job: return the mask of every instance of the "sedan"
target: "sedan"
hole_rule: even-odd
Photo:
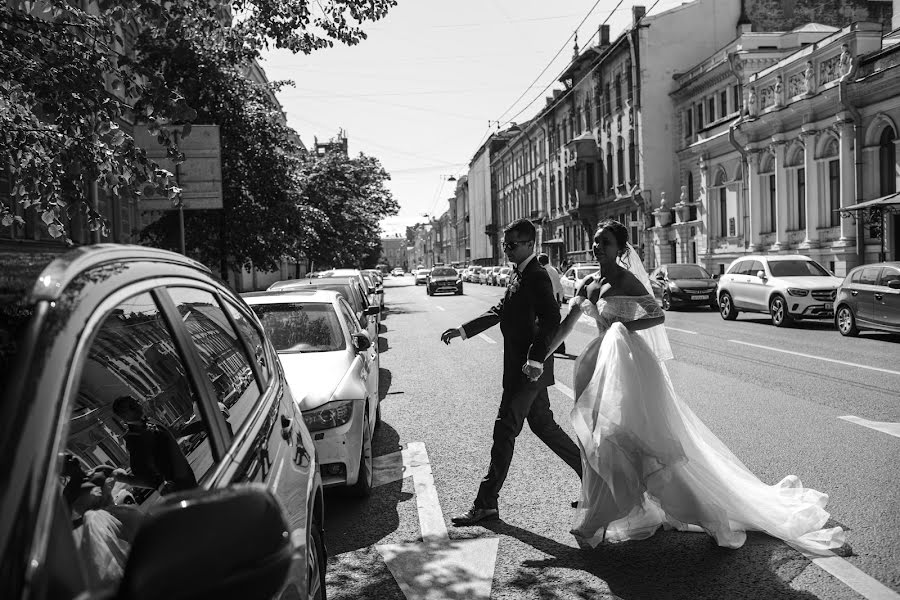
[[[650,274],[650,282],[655,297],[664,310],[680,306],[707,306],[714,310],[719,310],[716,298],[717,278],[711,275],[701,266],[694,264],[666,264],[660,266]]]
[[[283,365],[292,394],[302,412],[305,425],[313,435],[324,487],[341,486],[349,487],[355,495],[363,497],[370,495],[373,483],[372,444],[374,430],[380,419],[380,409],[377,364],[366,352],[371,343],[367,334],[360,328],[348,303],[337,292],[327,291],[305,292],[268,292],[244,295],[245,299],[258,316]]]
[[[439,292],[451,292],[457,295],[463,295],[463,283],[460,274],[454,269],[450,267],[435,267],[431,272],[426,287],[426,291],[429,296]]]
[[[595,273],[599,270],[599,264],[594,263],[590,264],[577,264],[571,267],[562,275],[560,279],[563,295],[563,301],[566,301],[574,297],[585,278]]]
[[[900,333],[900,261],[892,261],[857,267],[850,271],[838,289],[834,304],[835,322],[840,333],[845,336],[855,336],[863,329],[877,330]]]

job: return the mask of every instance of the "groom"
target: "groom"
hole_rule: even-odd
[[[555,421],[550,406],[547,387],[554,384],[552,355],[544,362],[550,341],[560,322],[559,309],[548,274],[535,258],[535,228],[529,220],[519,219],[504,230],[504,250],[507,257],[515,266],[504,298],[487,312],[457,328],[446,329],[440,339],[447,345],[455,337],[468,339],[499,323],[504,339],[503,395],[494,425],[490,464],[471,509],[451,520],[458,525],[471,525],[483,520],[499,518],[498,496],[509,469],[516,439],[526,418],[533,432],[552,450],[581,476],[580,450]]]

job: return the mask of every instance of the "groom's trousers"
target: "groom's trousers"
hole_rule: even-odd
[[[491,460],[487,475],[482,481],[474,504],[475,508],[497,508],[499,492],[507,476],[514,450],[515,440],[521,430],[526,419],[531,429],[543,442],[581,477],[582,473],[581,455],[577,446],[555,421],[550,405],[546,384],[541,382],[527,382],[513,388],[504,390],[498,415],[494,424]]]

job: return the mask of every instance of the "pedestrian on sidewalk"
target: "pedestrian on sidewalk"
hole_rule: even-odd
[[[552,284],[546,270],[535,260],[534,247],[536,235],[534,226],[528,219],[519,219],[505,229],[503,246],[507,259],[515,265],[504,298],[487,312],[457,328],[449,328],[441,334],[441,341],[448,345],[455,336],[466,340],[499,323],[504,339],[503,392],[497,417],[494,424],[490,463],[471,509],[451,520],[457,525],[471,525],[487,519],[499,519],[498,497],[511,463],[516,439],[527,419],[532,431],[581,477],[582,473],[580,450],[555,421],[550,405],[547,387],[554,384],[552,353],[548,358],[549,343],[560,323],[559,307],[554,297]]]

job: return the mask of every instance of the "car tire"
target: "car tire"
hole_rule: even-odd
[[[661,308],[666,311],[671,310],[671,297],[670,292],[667,290],[663,292],[662,297],[661,304]]]
[[[769,311],[772,323],[775,327],[786,327],[791,325],[793,321],[788,311],[788,306],[783,296],[776,295],[771,298],[769,305]]]
[[[317,520],[313,520],[310,527],[310,532],[307,550],[307,599],[312,600],[326,600],[326,555],[322,528]]]
[[[838,309],[835,315],[835,323],[841,335],[848,337],[855,337],[859,334],[859,330],[856,324],[855,317],[852,310],[848,305],[841,305]]]
[[[723,292],[719,300],[719,308],[720,314],[724,320],[732,321],[736,319],[739,311],[735,307],[731,296],[728,292]]]
[[[368,414],[368,407],[366,407],[366,413],[364,417],[360,458],[359,471],[356,483],[351,487],[351,493],[355,496],[361,498],[368,497],[371,493],[373,485],[373,465],[372,434],[369,426],[370,420]]]

